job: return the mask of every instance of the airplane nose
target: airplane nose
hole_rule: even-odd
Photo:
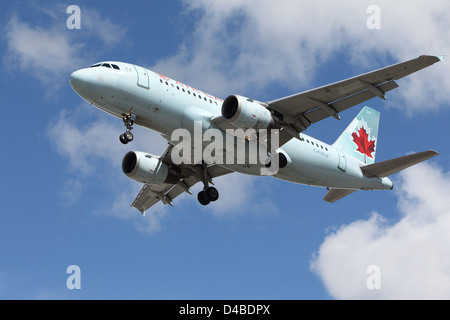
[[[84,69],[83,69],[75,71],[71,74],[69,82],[71,86],[76,92],[80,92],[81,91],[87,86],[88,82],[90,79],[88,70]]]

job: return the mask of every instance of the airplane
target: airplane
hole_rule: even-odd
[[[219,193],[212,179],[235,172],[252,175],[270,175],[276,178],[300,184],[323,187],[328,190],[323,200],[332,203],[358,190],[393,190],[393,184],[388,176],[440,154],[435,151],[429,150],[381,162],[375,162],[380,112],[365,106],[332,146],[305,134],[305,130],[313,124],[330,117],[340,120],[340,112],[376,97],[386,100],[386,93],[398,87],[395,81],[443,60],[445,56],[422,55],[416,58],[310,90],[271,101],[262,102],[238,95],[231,95],[223,100],[163,75],[134,64],[115,61],[100,62],[72,73],[69,82],[74,91],[85,100],[99,109],[123,120],[125,131],[118,138],[124,145],[135,139],[131,131],[135,124],[157,132],[169,143],[161,157],[140,151],[130,151],[123,157],[122,170],[129,178],[144,184],[131,205],[144,215],[149,208],[159,202],[173,206],[176,197],[185,192],[192,195],[191,187],[200,181],[204,187],[196,196],[201,205],[206,205],[219,199]],[[204,155],[214,139],[205,139],[205,133],[212,129],[215,142],[226,141],[225,145],[214,149],[213,153],[220,154],[228,161],[205,161]],[[251,142],[264,154],[259,161],[251,161]],[[244,156],[239,157],[235,151],[239,145],[244,147]],[[202,134],[200,141],[191,140],[185,134],[197,135]],[[175,139],[173,133],[183,129],[184,137]],[[174,161],[174,155],[183,157],[184,161]]]

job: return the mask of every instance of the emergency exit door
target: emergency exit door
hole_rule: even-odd
[[[149,80],[148,71],[144,68],[134,65],[137,75],[137,85],[147,89],[149,89]]]

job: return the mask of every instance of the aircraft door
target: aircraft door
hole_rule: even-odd
[[[338,151],[339,159],[338,168],[343,171],[345,172],[346,170],[347,161],[346,157],[344,153]]]
[[[136,66],[134,66],[137,73],[137,85],[147,89],[149,89],[149,79],[148,72],[146,69],[135,65]]]

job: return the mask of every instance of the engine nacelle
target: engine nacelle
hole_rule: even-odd
[[[129,151],[124,157],[122,163],[122,170],[129,178],[142,183],[153,185],[159,185],[163,183],[177,183],[178,179],[174,175],[170,173],[168,165],[155,156],[147,153],[135,151]]]
[[[231,95],[224,100],[222,107],[222,116],[231,124],[237,128],[246,129],[266,129],[274,122],[270,111],[258,102],[242,96],[235,95]]]

